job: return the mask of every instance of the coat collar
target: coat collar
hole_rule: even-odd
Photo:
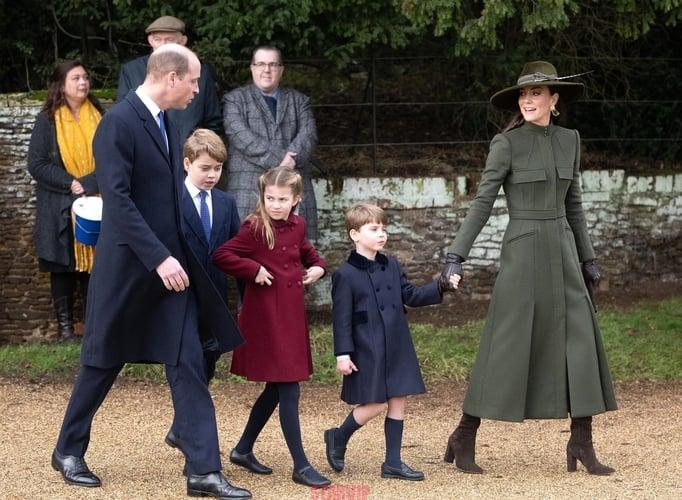
[[[370,260],[353,250],[350,254],[348,259],[348,263],[359,269],[364,270],[369,269],[373,264],[377,263],[385,266],[388,262],[388,258],[382,253],[377,253],[374,261]]]
[[[290,225],[294,225],[298,224],[298,218],[294,213],[294,212],[293,208],[286,220],[272,220],[272,225],[277,228],[284,227]]]

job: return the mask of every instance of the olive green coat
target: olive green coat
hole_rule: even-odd
[[[579,180],[580,140],[577,131],[554,126],[542,127],[527,123],[522,126],[494,137],[476,196],[449,251],[466,258],[477,236],[487,221],[500,187],[504,187],[510,220],[503,239],[500,266],[463,409],[465,413],[483,418],[512,421],[547,418],[585,417],[617,408],[603,345],[593,308],[581,274],[580,262],[595,258],[583,213]]]

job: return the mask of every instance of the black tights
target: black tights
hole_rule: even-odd
[[[253,406],[243,433],[235,448],[238,453],[245,454],[251,452],[258,436],[279,403],[280,424],[296,470],[300,470],[310,464],[306,456],[303,448],[300,427],[298,406],[300,394],[300,387],[298,382],[268,382]]]
[[[51,272],[50,274],[52,298],[55,302],[62,297],[66,297],[72,301],[75,293],[77,283],[79,282],[84,302],[87,294],[89,279],[90,275],[85,272]]]

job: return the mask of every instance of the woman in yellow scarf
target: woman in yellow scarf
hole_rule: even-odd
[[[75,242],[71,214],[71,206],[76,197],[98,193],[92,149],[92,140],[101,116],[102,108],[94,96],[90,96],[90,84],[88,74],[79,60],[64,61],[56,67],[51,80],[45,105],[37,117],[30,141],[28,156],[28,168],[36,183],[36,206],[37,210],[33,236],[40,270],[51,274],[51,293],[56,314],[60,341],[74,339],[74,321],[73,316],[74,294],[78,282],[84,299],[87,293],[87,286],[95,249]]]

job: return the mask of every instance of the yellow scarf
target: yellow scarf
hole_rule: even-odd
[[[55,111],[55,124],[57,140],[62,161],[67,172],[77,179],[91,173],[96,169],[92,149],[92,142],[96,128],[101,119],[101,115],[89,99],[86,99],[79,109],[79,122],[74,118],[67,105],[63,105]],[[74,236],[74,246],[76,266],[77,271],[91,272],[94,258],[94,247],[86,245],[76,241]],[[75,230],[75,222],[71,225]]]

